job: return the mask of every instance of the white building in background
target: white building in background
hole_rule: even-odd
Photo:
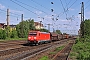
[[[38,22],[34,22],[34,25],[36,29],[43,29],[44,28],[43,24],[42,24]]]

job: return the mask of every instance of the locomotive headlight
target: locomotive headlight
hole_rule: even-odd
[[[30,39],[32,37],[27,37]]]
[[[33,38],[36,39],[36,37]]]

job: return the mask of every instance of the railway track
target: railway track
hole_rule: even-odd
[[[24,40],[22,41],[12,41],[4,42],[0,42],[0,47],[7,46],[16,45],[23,44],[27,41]]]
[[[4,42],[0,42],[0,51],[5,50],[16,48],[23,47],[22,43],[23,44],[24,44],[28,41],[23,40],[21,41],[12,41]]]
[[[51,59],[53,60],[68,60],[68,56],[74,43],[75,41],[74,40],[69,43],[59,52]]]
[[[2,51],[0,51],[0,57],[1,55],[0,60],[2,59],[7,60],[11,59],[14,60],[18,60],[22,58],[27,59],[24,57],[33,56],[33,54],[36,55],[34,54],[48,49],[52,47],[53,47],[53,46],[58,44],[58,45],[64,42],[66,42],[66,40],[62,40],[62,41],[55,42],[41,45],[37,46],[32,46],[34,47],[28,46],[27,46],[19,48],[6,50]]]

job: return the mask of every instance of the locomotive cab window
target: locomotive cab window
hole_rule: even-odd
[[[36,32],[30,32],[29,35],[34,36],[38,35],[37,34]]]

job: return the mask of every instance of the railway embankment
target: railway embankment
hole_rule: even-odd
[[[90,60],[90,41],[85,41],[84,39],[84,41],[81,39],[77,39],[76,42],[77,40],[76,44],[74,44],[71,51],[69,56],[69,60]]]

